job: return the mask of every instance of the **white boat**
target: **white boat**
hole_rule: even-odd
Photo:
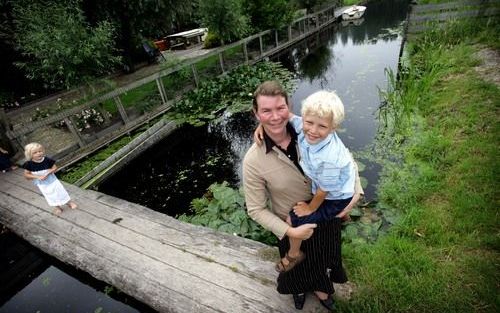
[[[366,9],[366,7],[364,6],[360,6],[354,5],[347,9],[342,12],[342,19],[345,20],[349,20],[358,19],[362,17]]]

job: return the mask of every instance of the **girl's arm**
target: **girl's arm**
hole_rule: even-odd
[[[317,191],[308,205],[306,202],[299,202],[295,205],[293,209],[295,214],[300,217],[303,216],[309,215],[317,210],[324,200],[327,194],[327,192],[322,190],[318,187]]]
[[[57,171],[57,166],[54,164],[45,175],[39,176],[41,175],[35,175],[31,173],[33,172],[26,170],[24,172],[24,177],[31,180],[36,179],[45,180],[50,174],[55,173],[56,169]]]
[[[49,175],[55,173],[57,169],[57,166],[54,164],[48,171],[45,175],[41,176],[40,180],[45,180]]]
[[[26,170],[24,170],[24,177],[27,179],[31,180],[36,179],[40,179],[41,177],[42,176],[38,176],[31,173],[33,172]]]

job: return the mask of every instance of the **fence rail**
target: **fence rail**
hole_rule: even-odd
[[[83,103],[63,110],[51,112],[47,109],[33,112],[41,115],[37,121],[22,120],[16,111],[0,112],[0,119],[6,130],[6,135],[15,149],[20,151],[27,142],[41,140],[46,147],[49,153],[61,159],[61,166],[66,165],[98,149],[107,143],[129,132],[165,112],[186,92],[194,89],[205,81],[225,73],[242,64],[253,64],[280,51],[308,36],[336,20],[340,14],[338,9],[340,1],[335,1],[329,7],[305,16],[280,29],[264,31],[223,47],[218,48],[204,55],[184,61],[172,67],[165,69],[96,97]],[[59,128],[56,138],[46,138],[54,128]],[[43,128],[45,132],[42,139],[39,134]],[[59,144],[52,147],[54,139]]]
[[[497,16],[500,14],[500,2],[496,0],[469,0],[465,1],[461,1],[437,4],[413,5],[411,8],[411,12],[408,17],[408,23],[407,34],[414,34],[422,32],[431,28],[440,27],[446,24],[444,22],[457,19],[472,18],[479,18]]]

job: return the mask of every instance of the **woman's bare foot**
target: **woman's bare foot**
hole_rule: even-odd
[[[78,206],[75,202],[71,201],[70,202],[69,200],[68,205],[71,209],[76,209]]]
[[[58,216],[63,213],[63,209],[60,207],[58,206],[54,208],[53,213],[54,215]]]

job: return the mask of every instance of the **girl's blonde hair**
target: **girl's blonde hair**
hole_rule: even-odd
[[[333,128],[337,128],[344,119],[344,106],[342,102],[335,92],[331,91],[318,91],[307,97],[302,103],[302,107],[301,112],[303,117],[307,115],[318,116],[316,117],[332,119],[331,121]]]
[[[40,144],[35,142],[27,144],[24,148],[25,159],[29,161],[32,160],[32,156],[34,151],[40,149],[44,150],[44,147]]]

